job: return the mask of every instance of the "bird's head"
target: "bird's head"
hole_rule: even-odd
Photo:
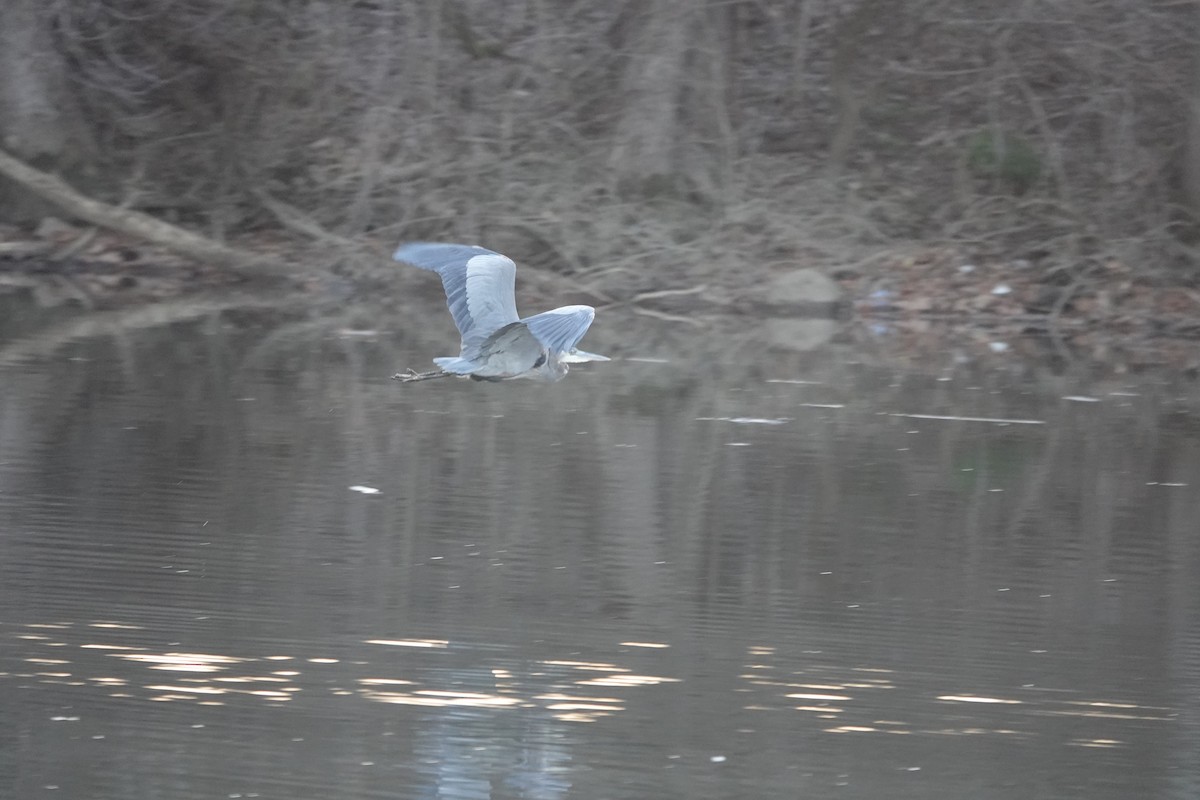
[[[580,350],[576,348],[573,348],[568,351],[561,354],[559,360],[565,364],[590,362],[597,361],[610,361],[609,357]]]

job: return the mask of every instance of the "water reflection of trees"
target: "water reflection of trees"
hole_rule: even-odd
[[[1104,591],[1093,579],[1142,547],[1159,546],[1187,556],[1197,494],[1162,484],[1196,482],[1197,428],[1173,388],[1140,385],[1137,397],[1103,395],[1100,404],[1059,401],[1064,385],[1043,390],[1030,379],[1013,388],[1010,375],[953,373],[952,382],[905,377],[831,358],[797,354],[755,367],[696,354],[666,365],[625,364],[582,371],[561,387],[457,385],[429,392],[391,385],[385,377],[408,360],[439,351],[441,332],[402,336],[405,355],[397,355],[386,332],[368,341],[301,320],[288,334],[234,327],[219,317],[205,323],[67,345],[57,357],[99,359],[103,370],[70,359],[11,374],[4,404],[4,450],[37,461],[54,490],[138,517],[138,503],[173,503],[175,495],[113,492],[111,459],[119,453],[125,487],[154,487],[173,474],[204,480],[228,517],[251,531],[267,525],[291,527],[285,559],[338,537],[368,567],[388,568],[439,548],[422,531],[573,568],[540,576],[529,592],[551,604],[557,590],[569,598],[585,579],[621,613],[662,613],[664,560],[700,606],[772,596],[772,587],[796,586],[811,563],[833,559],[852,574],[906,562],[943,592],[960,593],[1018,555],[1028,580],[1058,580],[1064,563],[1090,592]],[[1044,419],[1045,425],[1008,427],[879,416],[894,411]],[[380,503],[346,495],[345,486],[366,481],[384,490]],[[695,421],[702,417],[787,419],[781,426]],[[763,384],[771,376],[818,381],[816,385]],[[245,547],[272,548],[271,536],[248,536]],[[124,406],[130,396],[147,398],[135,419]],[[806,408],[801,403],[837,403],[844,408]],[[829,594],[828,581],[804,586]]]
[[[154,616],[156,607],[239,610],[199,625],[194,635],[214,642],[273,635],[282,640],[351,642],[412,635],[482,643],[502,639],[517,651],[611,651],[618,636],[672,644],[653,658],[656,674],[680,678],[688,690],[646,700],[676,738],[718,751],[721,737],[704,733],[706,720],[735,718],[751,704],[782,710],[825,702],[794,698],[792,683],[851,683],[853,668],[886,669],[904,677],[905,695],[826,720],[815,711],[810,731],[869,724],[877,708],[909,712],[904,722],[943,725],[935,698],[993,685],[1084,686],[1113,700],[1128,696],[1132,674],[1165,698],[1197,685],[1197,594],[1200,440],[1194,390],[1169,383],[1084,384],[959,367],[939,379],[857,364],[844,354],[778,354],[770,364],[748,363],[753,347],[739,343],[714,358],[694,336],[668,365],[622,361],[580,370],[561,384],[398,386],[387,375],[445,349],[447,321],[363,337],[303,320],[286,329],[217,316],[207,322],[146,330],[135,336],[74,340],[53,353],[5,365],[0,403],[0,559],[23,563],[22,581],[0,590],[14,616],[34,616],[39,598],[57,596],[59,617],[95,617],[97,608]],[[1036,419],[1040,426],[912,419],[891,412]],[[655,357],[677,353],[672,338],[636,337],[636,319],[624,331]],[[786,738],[796,722],[769,716],[755,723]],[[82,593],[72,584],[107,571],[127,581],[93,580]],[[758,661],[779,685],[748,680]],[[353,484],[378,488],[378,496],[348,492]],[[1101,402],[1062,400],[1088,391]]]

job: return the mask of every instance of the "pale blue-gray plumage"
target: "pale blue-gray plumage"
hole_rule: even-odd
[[[460,356],[434,358],[441,372],[398,374],[399,380],[415,380],[448,375],[468,375],[477,380],[500,380],[518,377],[557,382],[566,375],[569,363],[610,360],[603,356],[579,350],[576,346],[591,325],[596,311],[590,306],[578,305],[566,306],[522,319],[518,316],[515,301],[515,263],[505,256],[478,246],[417,242],[402,245],[392,254],[395,260],[438,273],[442,281],[449,309],[462,338]]]

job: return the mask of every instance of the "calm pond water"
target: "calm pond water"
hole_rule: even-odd
[[[1200,795],[1200,424],[1196,387],[1161,376],[1101,384],[1048,376],[1005,359],[912,375],[863,363],[851,349],[836,346],[747,365],[753,346],[718,355],[716,334],[685,330],[690,350],[615,314],[601,317],[585,345],[616,359],[577,369],[561,384],[391,383],[390,373],[454,349],[448,318],[368,334],[319,319],[215,313],[198,321],[0,343],[0,798],[799,798],[1194,798]]]

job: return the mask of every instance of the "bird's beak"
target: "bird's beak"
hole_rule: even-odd
[[[609,361],[610,359],[605,356],[584,351],[573,348],[560,356],[560,361],[566,363],[580,363],[596,361]]]

